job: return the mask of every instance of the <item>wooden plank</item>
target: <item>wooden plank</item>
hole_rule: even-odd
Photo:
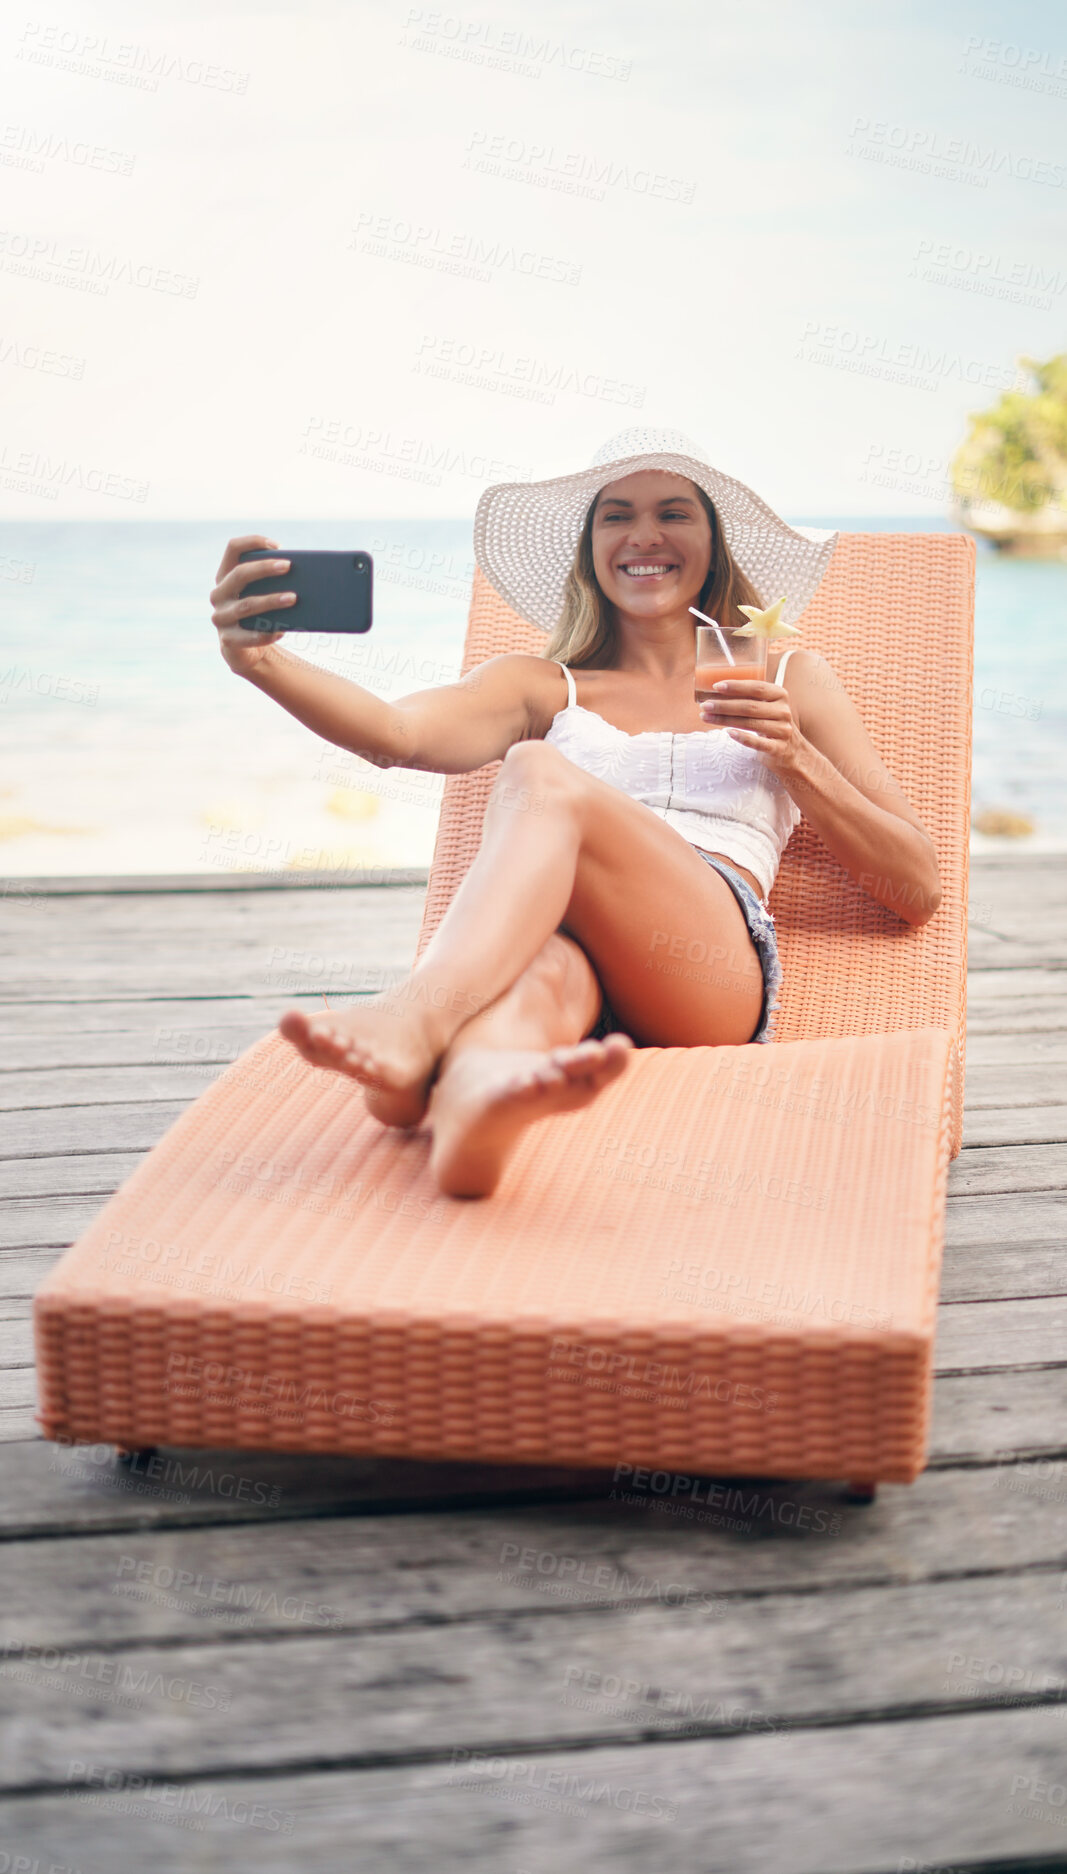
[[[1062,865],[1034,855],[1031,860],[997,866],[972,865],[968,909],[968,958],[973,965],[1006,968],[1030,967],[1047,962],[1063,965],[1062,934],[1067,916],[1067,886]]]
[[[1056,967],[1062,962],[1062,947],[1054,926],[1049,930],[1038,922],[1028,936],[1006,935],[968,922],[968,959],[977,968],[1017,969],[1038,966]]]
[[[1000,1065],[988,1067],[967,1065],[965,1103],[973,1115],[990,1108],[1033,1107],[1062,1102],[1067,1086],[1067,1076],[1062,1065],[1036,1058],[1030,1064],[1022,1063],[1016,1066]]]
[[[159,980],[158,994],[196,994],[206,984],[206,994],[237,996],[243,989],[256,994],[334,986],[338,993],[372,991],[403,967],[407,931],[380,927],[334,933],[283,931],[275,944],[258,932],[241,933],[196,929],[183,936],[154,926],[78,939],[73,933],[65,942],[24,948],[7,963],[0,959],[0,989],[6,993],[24,983],[26,994],[45,994],[61,984],[65,1000],[84,995],[87,986],[115,998],[122,993],[125,966],[131,993],[144,993],[145,982]],[[121,955],[123,942],[130,944],[130,954]]]
[[[1023,1245],[1064,1245],[1065,1206],[1060,1190],[1047,1190],[983,1195],[952,1196],[946,1200],[946,1243],[961,1251],[969,1248]]]
[[[1042,1034],[1067,1027],[1067,978],[1062,967],[1031,967],[1014,970],[977,969],[971,964],[967,981],[967,1018],[969,1034],[1037,1032]]]
[[[0,1538],[237,1521],[276,1521],[472,1502],[502,1504],[525,1495],[601,1499],[615,1486],[628,1498],[608,1506],[629,1533],[662,1523],[677,1530],[684,1521],[698,1571],[706,1566],[705,1538],[733,1550],[735,1535],[682,1516],[673,1493],[667,1505],[651,1484],[635,1488],[627,1467],[597,1471],[404,1459],[168,1449],[123,1468],[108,1445],[68,1447],[33,1439],[0,1449]],[[1055,1414],[1064,1389],[1063,1368],[1024,1376],[1035,1383],[1030,1392],[1016,1373],[952,1381],[962,1416],[931,1454],[942,1468],[924,1474],[911,1486],[883,1486],[872,1527],[882,1543],[881,1502],[891,1505],[895,1527],[907,1528],[912,1549],[919,1540],[948,1567],[945,1542],[960,1545],[962,1527],[974,1566],[1009,1566],[1021,1556],[1050,1561],[1062,1554],[1063,1510],[1028,1490],[1025,1520],[1035,1534],[1022,1537],[1005,1484],[1003,1466],[1019,1452],[1026,1459],[1067,1450],[1063,1419]],[[778,1483],[759,1480],[765,1499],[796,1498],[847,1518],[853,1543],[867,1525],[853,1518],[837,1483],[806,1480]],[[794,1541],[796,1530],[779,1526],[772,1508],[757,1517],[760,1539]],[[3,1401],[13,1406],[31,1396],[32,1374],[27,1368],[4,1379],[24,1388]],[[952,1470],[960,1443],[990,1468]],[[1047,1379],[1044,1436],[1034,1442],[1041,1378]],[[687,1505],[715,1507],[722,1499],[686,1486]],[[242,1490],[218,1484],[221,1477],[248,1479]],[[1000,1425],[989,1399],[1004,1405]]]
[[[62,977],[65,1003],[118,997],[125,993],[134,998],[160,999],[179,991],[184,998],[235,996],[245,989],[253,996],[328,995],[331,1000],[385,990],[403,973],[398,963],[399,943],[383,932],[376,947],[365,940],[342,951],[290,945],[279,961],[267,946],[223,944],[216,950],[197,941],[195,954],[180,958],[172,946],[161,941],[138,940],[136,954],[124,960],[117,942],[104,945],[99,959],[83,954],[73,957],[67,949],[52,958],[23,959],[18,978],[0,979],[0,1000],[50,1000],[57,978]]]
[[[31,1314],[31,1302],[26,1298],[8,1298],[3,1301],[0,1316],[0,1368],[22,1367],[33,1368],[34,1355]]]
[[[24,996],[51,1002],[58,990],[65,1002],[85,1000],[87,985],[107,999],[120,1000],[127,984],[118,965],[124,960],[129,972],[128,993],[136,997],[151,993],[161,1000],[200,995],[231,998],[307,987],[301,977],[313,973],[315,993],[333,980],[338,992],[376,989],[381,974],[403,969],[410,945],[407,926],[394,923],[337,930],[283,928],[274,942],[260,931],[240,933],[223,929],[197,927],[182,935],[157,924],[81,937],[73,932],[64,942],[25,941],[14,957],[0,964],[0,1002],[22,999],[15,993],[25,976]],[[145,989],[146,972],[160,981],[154,993]],[[122,958],[123,942],[131,944],[131,954]],[[375,973],[361,981],[361,970]]]
[[[294,892],[257,897],[73,900],[58,919],[55,901],[36,913],[23,911],[7,955],[0,949],[0,1000],[46,995],[60,982],[68,1000],[92,993],[116,996],[205,992],[209,994],[334,990],[339,993],[377,990],[413,955],[424,893],[410,889],[328,895]]]
[[[163,897],[190,894],[238,893],[254,891],[283,892],[319,890],[330,892],[362,891],[425,884],[428,878],[427,868],[368,868],[363,881],[345,882],[337,870],[300,871],[297,882],[292,872],[244,872],[220,868],[193,874],[30,876],[11,879],[12,902],[17,904],[22,893],[28,898]]]
[[[0,1292],[6,1292],[13,1254],[18,1258],[24,1253],[61,1250],[74,1243],[98,1214],[107,1197],[95,1195],[91,1197],[59,1197],[40,1200],[7,1201],[0,1209]],[[45,1264],[56,1258],[48,1256]]]
[[[277,1023],[278,1016],[290,1002],[289,995],[215,995],[188,997],[176,992],[165,997],[78,1000],[72,1001],[58,994],[49,999],[3,1003],[1,1018],[5,1034],[17,1038],[12,1047],[30,1046],[35,1041],[55,1048],[58,1058],[41,1060],[41,1065],[91,1065],[98,1045],[105,1048],[114,1036],[116,1045],[144,1049],[143,1037],[158,1029],[172,1029],[192,1035],[203,1033],[227,1033],[231,1027],[252,1026],[264,1034]],[[321,1006],[321,997],[310,994],[292,996],[294,1006]]]
[[[1039,1366],[1062,1363],[1067,1342],[1067,1302],[1062,1296],[1014,1301],[962,1303],[939,1308],[935,1360],[937,1373],[981,1370],[994,1371],[1003,1367]]]
[[[1061,1243],[1043,1245],[1017,1244],[1004,1248],[994,1244],[946,1252],[942,1273],[940,1296],[942,1303],[983,1302],[1028,1298],[1067,1293],[1067,1275]]]
[[[184,997],[235,996],[243,986],[256,995],[299,995],[319,997],[325,991],[331,1001],[384,990],[397,980],[397,945],[384,936],[376,953],[367,946],[355,951],[324,954],[321,949],[295,953],[308,958],[306,963],[278,965],[261,945],[240,950],[226,945],[215,954],[205,947],[183,963],[167,945],[139,945],[137,955],[125,962],[111,944],[99,961],[88,957],[68,960],[68,953],[52,959],[24,960],[18,976],[0,977],[0,1001],[51,1000],[49,992],[61,975],[67,1004],[128,993],[131,997],[158,999],[179,988]]]
[[[21,901],[9,900],[10,924],[19,939],[25,932],[37,932],[51,940],[73,930],[82,932],[132,927],[137,921],[152,922],[167,931],[182,931],[209,926],[261,928],[272,932],[298,920],[320,925],[402,919],[425,900],[425,885],[409,882],[395,886],[363,886],[340,882],[323,889],[306,889],[293,874],[285,885],[268,895],[233,884],[233,874],[220,867],[217,874],[218,893],[210,889],[214,873],[205,873],[205,889],[197,893],[171,894],[144,890],[125,893],[111,889],[62,894],[43,894]]]
[[[143,1066],[105,1067],[94,1066],[8,1072],[0,1077],[0,1111],[11,1113],[84,1107],[105,1109],[113,1105],[136,1101],[181,1100],[190,1103],[218,1078],[235,1055],[221,1061],[148,1064]],[[100,1125],[107,1124],[102,1111]]]
[[[941,1302],[996,1300],[1067,1293],[1067,1259],[1064,1255],[1065,1202],[1060,1190],[1009,1194],[977,1195],[949,1198],[946,1205],[946,1228],[941,1290]]]
[[[47,957],[66,947],[77,954],[101,955],[124,934],[158,940],[182,957],[194,935],[216,950],[224,939],[248,947],[315,943],[347,952],[386,931],[401,935],[417,924],[424,894],[418,890],[324,894],[293,892],[249,899],[223,894],[216,898],[114,899],[51,901],[37,913],[23,913],[6,921],[0,960],[7,971],[17,964],[19,952],[31,943]]]
[[[105,1152],[0,1160],[0,1201],[15,1198],[47,1198],[51,1196],[106,1196],[115,1191],[141,1160],[140,1152]]]
[[[160,1101],[151,1103],[117,1104],[104,1107],[64,1107],[9,1114],[3,1125],[2,1157],[15,1158],[26,1155],[50,1157],[61,1154],[88,1153],[145,1152],[158,1141],[186,1107],[188,1101]]]
[[[962,1142],[964,1147],[993,1145],[1060,1144],[1067,1142],[1067,1103],[1041,1106],[999,1106],[974,1111],[965,1104]]]
[[[995,865],[972,863],[967,920],[976,934],[990,933],[1009,950],[1024,949],[1035,932],[1061,933],[1067,913],[1067,890],[1063,866],[1034,854],[1028,862]]]
[[[224,1024],[213,1017],[211,1002],[199,1005],[202,1014],[196,1024],[161,1018],[154,1027],[85,1034],[76,1018],[55,1034],[22,1034],[5,1037],[5,1061],[0,1070],[0,1089],[15,1072],[127,1068],[170,1063],[224,1063],[231,1060],[278,1024],[258,1014],[239,1022],[232,1017]],[[278,999],[278,1015],[289,1005],[284,997]],[[302,1005],[314,1008],[314,997],[302,998]]]
[[[945,1516],[931,1517],[932,1488],[919,1515],[911,1491],[891,1490],[875,1514],[846,1505],[826,1486],[725,1483],[711,1500],[724,1502],[723,1530],[695,1519],[699,1505],[714,1517],[703,1489],[688,1520],[650,1499],[647,1509],[619,1500],[495,1509],[492,1514],[447,1509],[395,1517],[356,1516],[226,1526],[160,1527],[6,1542],[3,1551],[5,1591],[0,1610],[0,1646],[202,1641],[243,1632],[305,1634],[338,1629],[371,1631],[519,1613],[560,1617],[646,1606],[702,1611],[706,1624],[724,1618],[724,1596],[750,1608],[770,1595],[823,1596],[840,1609],[841,1592],[913,1589],[924,1582],[950,1586],[980,1575],[990,1589],[1012,1577],[1019,1620],[1046,1610],[1052,1634],[1062,1627],[1047,1602],[1063,1595],[1055,1530],[1062,1536],[1062,1511],[1050,1503],[1046,1472],[1064,1478],[1067,1467],[1038,1461],[983,1473],[941,1473],[947,1502],[967,1519],[968,1547],[961,1556],[958,1531]],[[970,1547],[970,1524],[984,1516],[997,1526],[995,1543]],[[298,1608],[279,1605],[287,1594],[299,1594]]]
[[[970,1195],[1047,1190],[1064,1190],[1067,1186],[1067,1147],[1060,1145],[1023,1145],[996,1147],[968,1147],[949,1165],[948,1194],[950,1199]]]
[[[544,1610],[471,1616],[460,1634],[451,1622],[315,1633],[293,1621],[283,1634],[186,1640],[179,1652],[150,1642],[128,1642],[115,1654],[76,1636],[73,1664],[27,1656],[24,1648],[55,1646],[50,1629],[35,1617],[26,1640],[0,1662],[0,1681],[17,1676],[22,1713],[0,1724],[0,1787],[63,1785],[88,1736],[103,1762],[126,1762],[145,1774],[233,1774],[273,1765],[311,1769],[338,1753],[350,1761],[403,1763],[413,1752],[465,1749],[513,1752],[581,1744],[708,1736],[938,1712],[984,1704],[1009,1707],[1003,1674],[1016,1672],[1010,1703],[1024,1706],[1063,1694],[1067,1651],[1056,1615],[1060,1589],[1056,1574],[1030,1573],[1023,1593],[1004,1577],[837,1590],[831,1595],[726,1596],[706,1591],[696,1606],[656,1606],[545,1616]],[[994,1684],[967,1668],[977,1658],[1000,1669]]]
[[[933,1393],[933,1420],[930,1439],[930,1467],[940,1468],[962,1462],[973,1463],[1003,1462],[1016,1458],[1025,1461],[1054,1457],[1063,1472],[1063,1492],[1067,1498],[1067,1468],[1061,1464],[1067,1450],[1067,1365],[999,1372],[994,1378],[986,1373],[937,1377]],[[1036,1479],[1024,1479],[1028,1491]]]
[[[967,1049],[968,1066],[987,1068],[1004,1065],[1016,1066],[1035,1059],[1046,1065],[1056,1065],[1067,1070],[1067,1029],[1054,1029],[1046,1033],[1023,1033],[1005,1032],[968,1034]]]
[[[0,1368],[0,1409],[18,1414],[35,1405],[36,1393],[35,1374],[32,1367],[23,1365]],[[31,1418],[30,1426],[18,1434],[20,1438],[40,1438],[39,1428]]]
[[[22,1367],[0,1373],[0,1446],[21,1442],[40,1436],[36,1417],[36,1386],[33,1372]]]
[[[565,1866],[560,1841],[573,1839],[583,1867],[600,1874],[807,1874],[923,1869],[932,1874],[1019,1874],[1025,1868],[1062,1866],[1062,1810],[1046,1798],[1062,1757],[1063,1725],[1059,1709],[1042,1709],[700,1740],[665,1748],[657,1742],[501,1758],[491,1740],[484,1760],[454,1757],[397,1768],[319,1770],[309,1774],[155,1783],[147,1790],[85,1804],[66,1796],[43,1795],[9,1799],[5,1839],[27,1859],[95,1872],[88,1830],[121,1840],[125,1867],[183,1874],[225,1874],[245,1855],[268,1874],[353,1866],[353,1842],[362,1874],[546,1874]],[[1027,1792],[1036,1780],[1047,1792],[1035,1803]],[[196,1822],[195,1847],[178,1820]],[[109,1800],[122,1820],[109,1821]]]
[[[68,1447],[36,1438],[9,1443],[0,1449],[0,1538],[51,1536],[58,1531],[84,1533],[179,1525],[342,1517],[449,1505],[465,1507],[537,1500],[569,1501],[599,1496],[611,1487],[611,1473],[560,1467],[435,1463],[411,1459],[339,1458],[310,1455],[169,1449],[122,1466],[109,1446],[96,1444]],[[32,1374],[24,1368],[21,1382],[32,1387]]]

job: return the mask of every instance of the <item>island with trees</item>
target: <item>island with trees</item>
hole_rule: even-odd
[[[955,520],[1005,553],[1022,556],[1067,559],[1067,351],[1043,363],[1024,357],[1019,362],[1031,375],[1031,389],[1006,391],[990,409],[969,416],[970,433],[953,456],[950,468]]]

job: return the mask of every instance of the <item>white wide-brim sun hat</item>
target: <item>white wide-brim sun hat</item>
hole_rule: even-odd
[[[710,465],[693,440],[675,430],[632,428],[615,435],[596,453],[588,469],[538,482],[496,484],[482,493],[473,524],[475,561],[495,589],[520,616],[549,633],[559,621],[566,582],[590,502],[605,485],[639,470],[665,470],[694,482],[713,500],[732,556],[753,585],[764,608],[785,594],[782,619],[790,624],[802,613],[824,576],[837,540],[837,531],[790,527],[750,487]]]

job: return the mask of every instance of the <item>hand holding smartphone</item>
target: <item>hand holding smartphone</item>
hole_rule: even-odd
[[[324,633],[364,633],[371,628],[373,564],[370,554],[362,551],[254,548],[240,553],[237,564],[288,560],[288,571],[275,571],[243,584],[242,598],[249,600],[274,597],[288,591],[296,596],[285,604],[284,630]],[[246,631],[275,631],[280,621],[273,607],[247,612],[237,622]]]
[[[220,652],[230,671],[248,681],[323,740],[348,749],[389,751],[394,740],[391,705],[360,685],[290,652],[280,644],[290,625],[321,632],[367,630],[371,621],[370,591],[371,561],[368,553],[305,552],[286,554],[276,541],[265,535],[244,535],[228,540],[209,599]],[[273,587],[265,593],[253,590],[257,578]],[[293,620],[294,607],[304,602],[305,616]]]

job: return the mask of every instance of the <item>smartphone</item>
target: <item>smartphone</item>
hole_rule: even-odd
[[[246,583],[241,597],[255,597],[292,590],[297,595],[294,603],[239,620],[243,629],[269,631],[304,631],[324,633],[363,633],[371,628],[373,561],[366,551],[252,549],[241,554],[240,563],[257,560],[289,559],[289,571]]]

